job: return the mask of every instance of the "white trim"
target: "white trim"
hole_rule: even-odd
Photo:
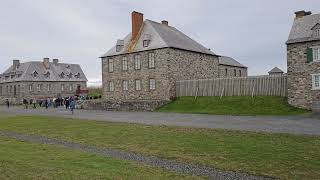
[[[312,90],[320,90],[320,73],[316,74],[311,74],[312,78]],[[315,76],[319,76],[319,81],[318,79],[319,82],[318,87],[315,86]]]

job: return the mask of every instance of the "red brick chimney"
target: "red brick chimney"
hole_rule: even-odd
[[[132,14],[132,40],[134,40],[137,36],[143,23],[143,14],[139,12],[133,11]]]
[[[301,18],[305,16],[311,15],[313,13],[310,11],[307,12],[304,10],[300,11],[295,12],[296,18],[297,19]]]
[[[168,27],[168,21],[164,20],[161,22],[163,25],[167,25]]]

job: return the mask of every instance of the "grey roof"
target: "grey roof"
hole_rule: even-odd
[[[180,31],[173,27],[169,26],[149,20],[145,20],[142,26],[141,34],[134,47],[129,52],[128,47],[131,40],[131,32],[124,38],[124,48],[120,51],[116,53],[116,45],[108,51],[108,52],[101,56],[102,57],[112,56],[121,54],[125,54],[131,52],[136,52],[154,49],[164,48],[169,47],[181,49],[191,51],[198,52],[211,55],[215,55],[213,52],[206,48],[189,37]],[[143,47],[143,41],[144,37],[150,37],[150,43],[148,47]]]
[[[220,56],[219,59],[219,64],[223,65],[232,66],[239,67],[243,67],[247,68],[247,67],[243,65],[234,59],[230,57],[224,56]]]
[[[85,75],[80,66],[81,65],[75,64],[71,64],[61,63],[55,64],[51,62],[49,63],[49,67],[47,70],[45,67],[43,63],[43,62],[32,61],[30,62],[20,63],[18,68],[15,71],[13,65],[6,70],[3,74],[0,74],[0,83],[10,82],[27,81],[50,81],[73,82],[80,82],[87,81],[87,79]],[[37,77],[33,76],[33,72],[37,72]],[[63,77],[60,76],[62,72],[66,75]],[[46,76],[47,73],[49,73],[49,76]],[[66,76],[69,75],[71,76]]]
[[[316,40],[320,40],[319,38],[312,37],[312,28],[316,26],[318,24],[320,24],[320,14],[313,14],[315,15],[310,15],[295,19],[290,33],[288,39],[286,43],[288,44],[293,43],[309,41]]]
[[[267,73],[270,73],[268,74],[273,73],[284,73],[282,70],[277,67],[275,67]]]

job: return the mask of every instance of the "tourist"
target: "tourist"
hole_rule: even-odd
[[[48,99],[46,99],[45,101],[44,99],[44,104],[46,109],[48,109],[49,103]]]
[[[10,107],[10,103],[8,99],[6,99],[6,102],[5,102],[7,106],[8,109]]]
[[[74,110],[76,106],[76,101],[72,98],[70,98],[69,102],[70,100],[70,109],[72,113],[73,114],[74,114]]]
[[[69,109],[70,103],[70,99],[69,98],[65,98],[65,103],[66,109]]]
[[[28,101],[25,99],[23,99],[23,103],[25,107],[25,109],[28,109]]]

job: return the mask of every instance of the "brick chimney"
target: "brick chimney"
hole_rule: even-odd
[[[137,36],[143,23],[143,14],[139,12],[133,11],[132,14],[132,40],[136,39]]]
[[[297,19],[301,18],[305,16],[311,15],[313,13],[310,11],[307,12],[304,10],[300,11],[295,12],[296,18]]]
[[[168,26],[168,21],[164,20],[160,22],[162,23],[161,24]]]
[[[49,69],[50,65],[49,62],[50,64],[50,59],[48,58],[43,58],[43,64],[46,69]]]
[[[17,70],[19,68],[20,64],[20,60],[13,60],[13,70]]]
[[[56,65],[59,63],[59,59],[53,59],[53,64]]]

